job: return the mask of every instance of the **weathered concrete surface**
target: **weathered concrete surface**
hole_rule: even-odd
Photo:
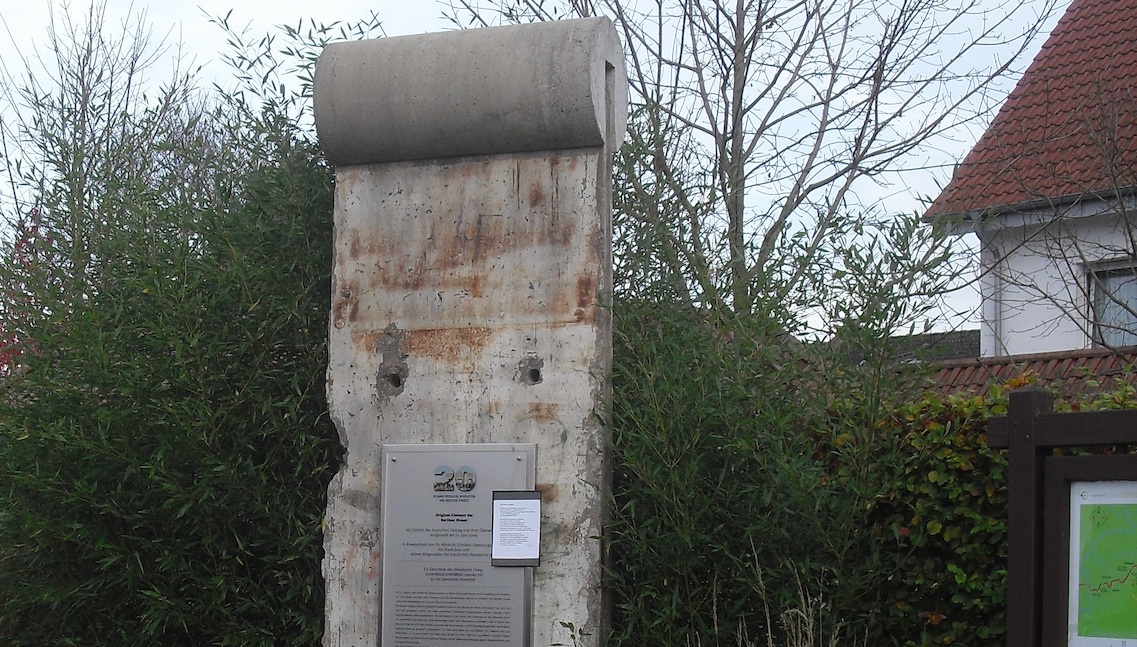
[[[601,18],[410,36],[329,45],[320,56],[314,90],[314,107],[320,141],[330,161],[338,166],[396,161],[604,146],[606,123],[626,120],[626,102],[608,103],[606,84],[616,80],[626,94],[622,55],[615,30],[598,28],[609,22]],[[605,113],[610,107],[617,112],[610,121]]]
[[[563,59],[588,69],[589,80],[549,88],[537,104],[557,107],[560,93],[588,92],[588,110],[573,110],[569,130],[601,133],[599,141],[588,135],[568,148],[526,153],[529,144],[492,142],[481,152],[478,138],[453,131],[456,152],[447,153],[416,114],[406,129],[384,120],[381,135],[368,134],[374,116],[339,112],[330,126],[319,121],[334,113],[322,101],[339,101],[321,80],[327,69],[323,57],[317,70],[317,124],[321,133],[337,132],[328,154],[353,163],[337,167],[335,253],[328,393],[331,412],[347,452],[342,467],[330,486],[325,535],[326,647],[378,644],[381,584],[381,444],[388,443],[537,442],[537,479],[544,494],[541,566],[535,570],[533,645],[573,644],[562,621],[591,632],[582,645],[601,645],[605,604],[600,587],[604,498],[607,491],[607,437],[600,418],[611,362],[609,294],[611,289],[610,146],[619,144],[626,116],[626,83],[616,32],[606,18],[559,23],[531,38],[526,31],[548,25],[482,30],[457,37],[507,41],[468,47],[515,61],[540,60],[549,46],[559,52],[583,48],[587,55]],[[516,91],[512,81],[488,88],[493,78],[464,87],[469,96],[448,98],[454,111],[477,104],[485,97]],[[390,144],[404,156],[428,149],[441,159],[391,162],[385,142],[398,133],[418,128],[423,139]],[[397,90],[433,103],[444,91],[434,87],[407,87],[414,79],[387,71],[379,77],[403,79]],[[518,134],[543,146],[560,140],[542,125],[543,115]],[[361,147],[343,141],[355,127],[369,143]],[[442,114],[436,120],[454,125],[467,117]],[[483,119],[489,132],[498,127],[494,112]],[[449,46],[432,40],[431,56]],[[356,55],[345,49],[334,56],[348,61]],[[360,90],[359,96],[384,94],[381,89]],[[395,110],[390,119],[412,118]]]

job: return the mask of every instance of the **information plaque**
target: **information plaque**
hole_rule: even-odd
[[[476,644],[480,647],[529,647],[532,606],[532,568],[497,567],[491,565],[493,498],[494,491],[533,490],[535,482],[536,444],[487,444],[431,445],[388,444],[383,446],[381,647],[456,647]]]
[[[1069,647],[1123,647],[1137,642],[1137,485],[1136,481],[1103,481],[1099,482],[1074,482],[1070,484],[1070,504],[1071,508],[1069,576]]]

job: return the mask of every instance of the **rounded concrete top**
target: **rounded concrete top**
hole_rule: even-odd
[[[623,53],[612,21],[602,17],[338,43],[326,47],[317,62],[314,84],[314,112],[319,139],[331,163],[348,165],[600,146],[611,136],[614,142],[622,140],[627,117],[627,83]]]

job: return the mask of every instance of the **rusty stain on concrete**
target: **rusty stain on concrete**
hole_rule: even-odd
[[[557,420],[557,414],[562,405],[552,402],[534,402],[529,404],[528,418],[537,422],[549,422]]]
[[[409,352],[417,358],[428,357],[448,363],[459,363],[467,361],[472,355],[479,354],[496,333],[495,329],[487,327],[470,326],[461,328],[427,329],[418,329],[410,331],[409,340]]]
[[[557,485],[553,483],[538,483],[536,486],[536,490],[542,493],[542,502],[547,504],[555,501],[559,492]]]
[[[350,237],[348,255],[349,258],[354,259],[358,259],[361,254],[361,241],[359,232],[352,231]]]
[[[564,199],[559,185],[566,180],[553,173],[548,160],[529,158],[517,162],[521,176],[510,179],[515,191],[528,196],[528,204],[510,205],[493,196],[497,166],[490,160],[441,165],[441,170],[454,175],[456,168],[478,167],[478,176],[488,184],[479,192],[487,194],[471,196],[469,188],[453,191],[462,182],[449,180],[442,183],[450,191],[441,204],[414,214],[424,235],[420,240],[410,240],[392,235],[389,229],[382,227],[347,232],[346,257],[371,266],[375,271],[368,276],[372,288],[399,288],[418,291],[429,285],[442,288],[462,286],[484,261],[510,255],[514,263],[523,262],[526,255],[551,248],[587,246],[589,236],[576,226],[577,220],[571,216],[573,198]],[[566,156],[570,168],[575,167],[580,153]],[[357,178],[343,181],[348,185],[363,181]],[[538,213],[528,212],[537,205],[543,206]],[[521,191],[521,183],[526,183],[525,193]],[[547,211],[547,218],[537,216]]]
[[[528,199],[528,204],[530,208],[541,206],[545,200],[545,193],[544,188],[541,183],[536,181],[530,184]]]
[[[356,297],[356,292],[350,284],[349,284],[339,290],[335,296],[332,311],[332,322],[334,327],[338,329],[342,329],[348,321],[354,321],[358,315],[359,307],[358,299]]]

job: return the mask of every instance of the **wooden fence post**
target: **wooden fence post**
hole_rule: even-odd
[[[1037,647],[1040,643],[1041,609],[1042,505],[1043,450],[1037,443],[1037,416],[1053,412],[1053,396],[1039,388],[1024,388],[1011,393],[1009,406],[1008,525],[1008,586],[1007,645],[1015,647]]]

